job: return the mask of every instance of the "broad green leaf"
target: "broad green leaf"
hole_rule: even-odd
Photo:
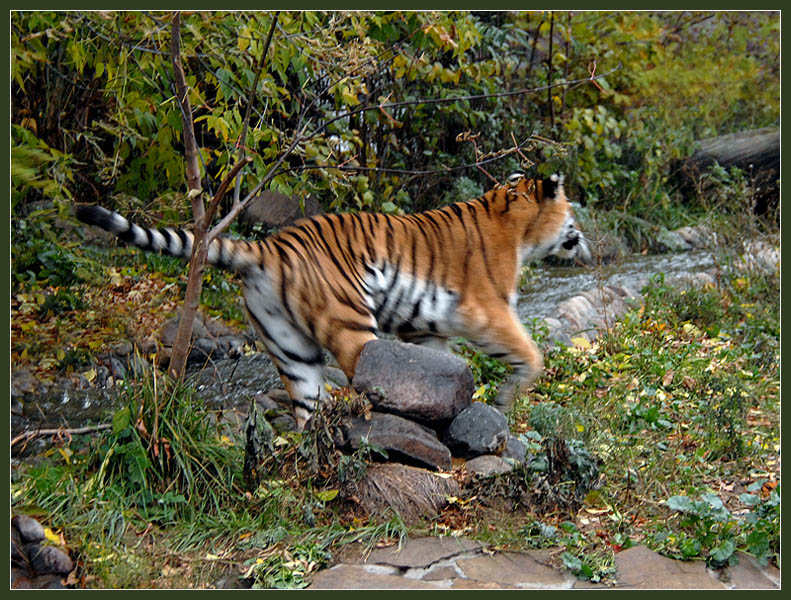
[[[338,496],[339,490],[335,489],[328,490],[324,490],[316,492],[315,495],[317,499],[323,502],[330,502]]]
[[[116,412],[112,420],[112,430],[114,434],[118,434],[129,426],[131,419],[131,413],[129,407],[125,407]]]

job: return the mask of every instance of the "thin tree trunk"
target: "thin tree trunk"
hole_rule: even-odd
[[[208,247],[205,243],[205,209],[201,192],[199,161],[187,84],[181,63],[180,48],[180,12],[175,12],[172,21],[170,51],[179,106],[182,119],[188,193],[192,204],[193,218],[195,224],[193,249],[190,261],[187,288],[169,365],[169,373],[176,378],[183,377],[191,345],[193,323],[197,313]]]
[[[541,18],[535,30],[533,39],[532,44],[530,56],[527,69],[526,78],[526,84],[532,72],[533,64],[535,58],[537,43],[539,38],[541,25],[542,25],[545,19]]]
[[[554,11],[550,11],[550,18],[549,43],[547,62],[547,79],[548,109],[550,120],[550,128],[554,131],[555,120],[554,115],[553,101],[552,96],[553,92],[552,83],[552,61],[553,45],[554,23]]]

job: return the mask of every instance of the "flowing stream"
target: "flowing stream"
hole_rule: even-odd
[[[534,268],[534,273],[518,301],[518,312],[523,321],[551,316],[559,303],[596,286],[618,284],[638,290],[639,283],[655,273],[663,272],[670,277],[710,270],[715,264],[711,251],[694,251],[679,254],[649,255],[633,255],[611,265],[591,268],[587,267],[540,264]],[[120,402],[117,390],[90,389],[80,391],[69,387],[43,396],[25,401],[23,415],[12,415],[12,437],[25,429],[65,427],[74,428],[108,419]],[[279,380],[268,360],[260,355],[217,361],[201,372],[193,374],[198,392],[213,408],[246,405],[252,395],[280,386]]]

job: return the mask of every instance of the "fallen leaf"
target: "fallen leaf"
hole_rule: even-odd
[[[591,343],[585,338],[580,336],[578,337],[571,338],[571,342],[576,346],[580,348],[587,349],[591,348]]]
[[[61,537],[56,534],[48,527],[44,528],[45,537],[50,541],[56,544],[61,545]]]

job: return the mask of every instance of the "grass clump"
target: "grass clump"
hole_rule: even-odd
[[[375,448],[369,447],[350,457],[341,456],[329,439],[336,416],[360,409],[351,397],[328,403],[316,417],[316,426],[304,435],[286,434],[272,438],[272,451],[257,464],[260,478],[245,478],[245,447],[243,433],[222,427],[221,415],[211,412],[189,387],[154,373],[144,385],[126,386],[120,408],[111,417],[111,428],[92,437],[83,435],[63,438],[39,456],[22,464],[15,474],[11,492],[14,512],[42,516],[52,529],[62,533],[78,563],[76,585],[87,587],[133,588],[146,587],[212,587],[220,578],[245,579],[256,588],[305,588],[308,575],[326,565],[339,546],[359,542],[369,549],[382,539],[401,540],[407,531],[398,517],[382,520],[358,514],[339,492],[344,485],[354,485]]]
[[[638,541],[673,557],[706,559],[713,567],[735,562],[738,550],[765,561],[779,562],[779,532],[775,509],[779,461],[779,303],[777,272],[723,270],[717,285],[682,290],[669,286],[661,275],[654,278],[644,291],[645,305],[626,314],[622,320],[588,348],[572,346],[547,353],[547,376],[538,380],[529,402],[519,403],[513,416],[514,426],[532,435],[551,435],[584,444],[600,462],[600,479],[582,503],[583,520],[616,550]],[[528,546],[562,518],[536,514],[536,519],[544,524],[523,530]],[[581,529],[579,515],[567,514]]]

